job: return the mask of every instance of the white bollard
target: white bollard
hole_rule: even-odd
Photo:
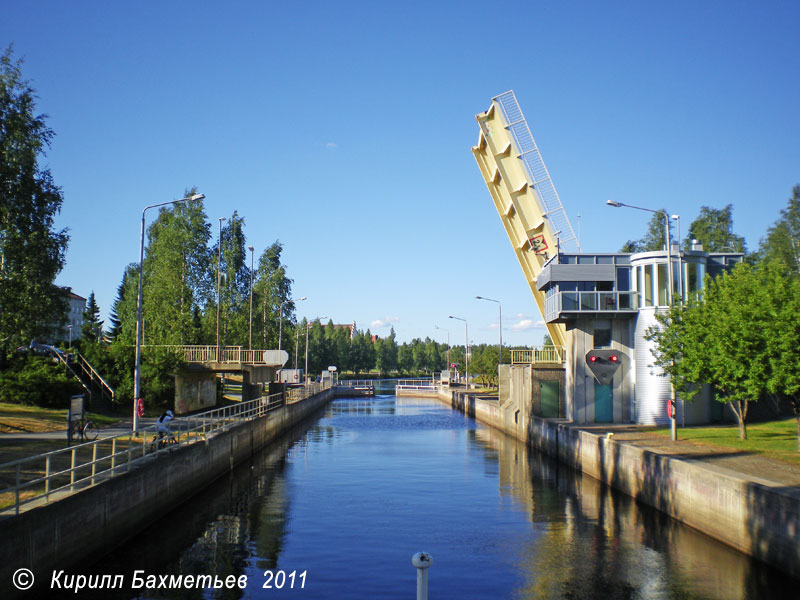
[[[416,554],[412,558],[412,564],[417,570],[417,600],[428,600],[428,576],[427,569],[433,564],[433,558],[429,553],[421,552]]]

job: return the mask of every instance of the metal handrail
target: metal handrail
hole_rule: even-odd
[[[15,484],[0,491],[0,497],[10,493],[14,495],[14,504],[0,509],[0,514],[19,514],[21,506],[43,498],[49,503],[51,495],[61,492],[68,493],[93,485],[100,479],[111,477],[119,472],[128,470],[134,464],[168,450],[170,446],[158,447],[156,425],[141,430],[141,439],[133,438],[129,433],[103,438],[36,456],[19,459],[0,465],[0,472],[15,471]],[[279,393],[173,420],[173,435],[177,445],[184,445],[207,439],[209,434],[224,431],[239,423],[261,417],[284,405],[283,395]],[[27,498],[21,498],[21,492],[44,485],[44,489]],[[69,462],[69,468],[53,471],[54,458],[59,463]],[[43,471],[44,475],[22,480],[23,471],[38,474]],[[82,457],[90,452],[92,457],[88,461]],[[69,483],[58,481],[69,476]]]
[[[438,389],[439,384],[437,382],[435,377],[430,378],[404,379],[398,380],[395,389],[398,390],[433,390]]]
[[[540,348],[516,350],[512,349],[511,354],[512,364],[560,364],[564,362],[564,348],[560,346],[545,346]]]

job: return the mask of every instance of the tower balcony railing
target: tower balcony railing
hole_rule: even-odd
[[[638,296],[636,291],[619,292],[609,291],[590,291],[586,292],[568,291],[547,294],[545,301],[545,321],[550,322],[557,319],[564,313],[574,313],[578,312],[593,313],[628,312],[636,312],[638,308]]]

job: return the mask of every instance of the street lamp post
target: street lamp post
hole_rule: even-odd
[[[216,335],[216,351],[217,355],[216,360],[221,361],[220,352],[220,342],[219,338],[220,320],[220,306],[221,302],[220,279],[221,274],[220,270],[221,266],[221,246],[222,242],[221,235],[221,230],[222,222],[226,220],[225,218],[218,218],[219,224],[218,258],[217,273],[217,302]]]
[[[324,316],[318,317],[307,322],[306,327],[305,353],[305,363],[304,376],[306,383],[308,378],[308,343],[309,331],[312,324],[326,318],[328,318]]]
[[[198,201],[205,198],[205,194],[194,194],[194,195],[180,199],[147,206],[142,210],[140,241],[139,272],[137,304],[137,318],[134,379],[133,416],[132,432],[138,432],[138,428],[139,418],[137,408],[138,402],[141,397],[141,351],[142,329],[142,307],[143,291],[142,287],[143,277],[143,261],[145,226],[145,214],[148,209],[163,206],[174,204],[186,201]]]
[[[669,222],[670,216],[665,210],[656,210],[627,204],[612,200],[607,200],[606,204],[613,207],[626,207],[663,215],[665,220],[665,237],[667,256],[667,269],[668,281],[667,300],[668,306],[672,307],[673,301],[673,285],[672,266],[671,243]]]
[[[468,323],[466,319],[450,315],[448,318],[463,321],[465,324],[465,362],[466,384],[467,389],[469,389],[469,344],[468,327]]]
[[[665,237],[667,256],[667,272],[668,284],[667,297],[668,307],[671,308],[673,304],[673,277],[670,230],[670,216],[665,210],[656,210],[627,204],[612,200],[607,200],[606,204],[613,207],[626,207],[663,215],[665,220]],[[670,381],[671,393],[671,397],[670,401],[672,410],[671,423],[671,437],[672,441],[677,441],[676,398],[676,393],[674,385]]]
[[[485,297],[479,296],[475,296],[475,298],[497,303],[499,308],[499,360],[498,365],[503,364],[502,353],[502,309],[500,301]]]
[[[254,255],[254,247],[249,245],[248,249],[251,254],[250,286],[250,305],[249,328],[249,349],[252,350],[252,324],[253,302],[253,277]]]
[[[288,299],[283,301],[280,305],[279,312],[279,331],[278,350],[281,350],[282,336],[282,313],[284,305],[290,302],[296,302],[308,300],[305,296],[295,300]]]
[[[450,334],[449,330],[442,328],[441,329],[438,325],[434,325],[435,328],[441,330],[446,331],[447,335],[447,368],[449,372],[450,368],[450,364],[451,366],[450,359]]]
[[[679,298],[680,302],[683,302],[683,279],[682,260],[680,244],[681,243],[680,234],[680,215],[675,214],[670,217],[676,221],[677,227],[678,253],[678,267],[679,265],[678,288]]]

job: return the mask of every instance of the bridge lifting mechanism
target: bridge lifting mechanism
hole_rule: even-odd
[[[480,129],[479,141],[472,151],[541,314],[545,314],[545,294],[536,287],[536,280],[545,264],[560,251],[580,252],[579,242],[573,231],[537,146],[513,92],[509,91],[494,98],[490,107],[486,112],[475,115]],[[548,332],[555,346],[565,346],[566,330],[564,323],[546,323]]]

